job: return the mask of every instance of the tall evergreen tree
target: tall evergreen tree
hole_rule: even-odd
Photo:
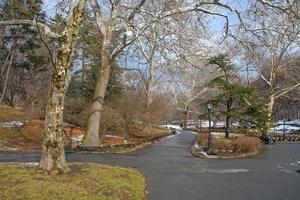
[[[15,105],[16,101],[15,99],[23,100],[26,98],[27,94],[25,87],[24,81],[31,79],[36,75],[39,70],[44,70],[49,62],[49,56],[40,38],[40,34],[39,30],[29,27],[21,27],[17,25],[2,28],[2,36],[0,46],[0,58],[4,61],[1,65],[0,76],[1,76],[0,87],[0,103],[4,101],[6,104]],[[45,16],[42,10],[43,0],[7,0],[3,2],[0,16],[2,21],[23,19],[45,21]]]
[[[236,77],[234,74],[234,67],[226,55],[219,55],[210,59],[209,63],[217,66],[222,73],[222,75],[212,80],[210,83],[211,86],[218,89],[222,92],[212,100],[217,107],[219,113],[225,117],[225,138],[229,138],[230,119],[235,119],[239,121],[244,124],[255,126],[260,129],[264,129],[264,123],[267,119],[267,114],[263,106],[260,102],[255,101],[253,97],[253,88],[243,86],[236,81]]]

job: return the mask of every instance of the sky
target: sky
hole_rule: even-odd
[[[55,13],[55,5],[56,5],[58,1],[56,0],[44,0],[43,10],[47,13],[48,16],[53,16]]]
[[[233,8],[243,11],[244,10],[247,8],[248,1],[244,0],[221,0],[221,2],[232,7]],[[47,15],[52,16],[55,14],[55,6],[59,0],[44,0],[44,4],[43,8],[45,12],[46,10]],[[212,22],[212,26],[216,31],[220,31],[223,29],[225,22],[225,20],[220,17],[215,17],[213,21]],[[233,25],[238,23],[238,19],[236,15],[229,12],[221,12],[229,17],[230,25]]]

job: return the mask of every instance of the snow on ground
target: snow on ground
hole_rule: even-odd
[[[76,141],[81,142],[83,140],[84,136],[85,135],[80,135],[71,137],[70,138],[72,141]]]
[[[124,139],[124,137],[122,137],[114,135],[106,135],[106,137],[111,138]]]
[[[177,130],[182,130],[182,128],[178,125],[172,125],[166,124],[168,125],[161,125],[162,128],[175,128]]]
[[[0,123],[0,127],[7,128],[19,128],[23,127],[24,123],[17,121],[9,121],[11,122]]]
[[[283,125],[285,123],[287,125],[291,125],[298,126],[296,125],[300,126],[300,119],[294,119],[296,120],[286,121],[285,122],[282,120],[279,121],[275,124],[279,125]]]
[[[283,126],[285,125],[280,125],[274,128],[276,129],[274,130],[279,131],[284,131],[284,129],[287,131],[295,131],[300,130],[300,127],[299,127],[288,125]]]

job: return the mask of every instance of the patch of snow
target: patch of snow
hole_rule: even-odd
[[[67,127],[72,128],[77,127],[73,124],[72,124],[64,122],[63,125],[63,127]]]
[[[85,135],[81,135],[77,136],[74,136],[69,138],[73,141],[76,141],[81,142],[83,140],[84,136]]]
[[[284,131],[285,130],[287,132],[297,131],[300,130],[300,127],[289,125],[284,125],[286,126],[282,125],[280,125],[276,127],[272,130],[276,129],[274,130],[277,131]]]
[[[196,142],[194,145],[194,148],[197,150],[201,150],[204,149],[200,146],[202,145],[200,145]]]
[[[216,174],[221,173],[243,173],[250,172],[250,170],[246,169],[203,169],[199,171],[202,173],[218,173]]]
[[[106,135],[106,137],[111,138],[125,139],[123,138],[125,137],[122,137],[114,135]]]
[[[17,121],[12,121],[10,122],[0,123],[0,127],[7,128],[20,128],[24,126],[24,123]]]
[[[168,125],[161,125],[161,127],[166,128],[175,128],[177,130],[182,130],[182,128],[178,125],[172,125],[166,124]]]
[[[300,126],[300,119],[294,119],[296,120],[286,121],[285,122],[282,120],[279,121],[275,124],[278,125],[283,125],[285,123],[287,125],[291,125],[298,126],[296,125]]]
[[[24,166],[27,167],[36,167],[40,164],[37,162],[27,162],[29,163],[25,163]]]
[[[218,128],[224,128],[226,126],[226,122],[220,121],[218,122],[216,122],[215,127]]]

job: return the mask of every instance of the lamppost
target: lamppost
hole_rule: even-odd
[[[284,117],[283,122],[283,139],[285,142],[286,136],[286,120]]]
[[[208,113],[209,126],[208,133],[209,131],[208,140],[208,147],[207,154],[210,155],[214,155],[212,144],[212,140],[211,129],[211,117],[212,103],[209,102],[207,105]]]

